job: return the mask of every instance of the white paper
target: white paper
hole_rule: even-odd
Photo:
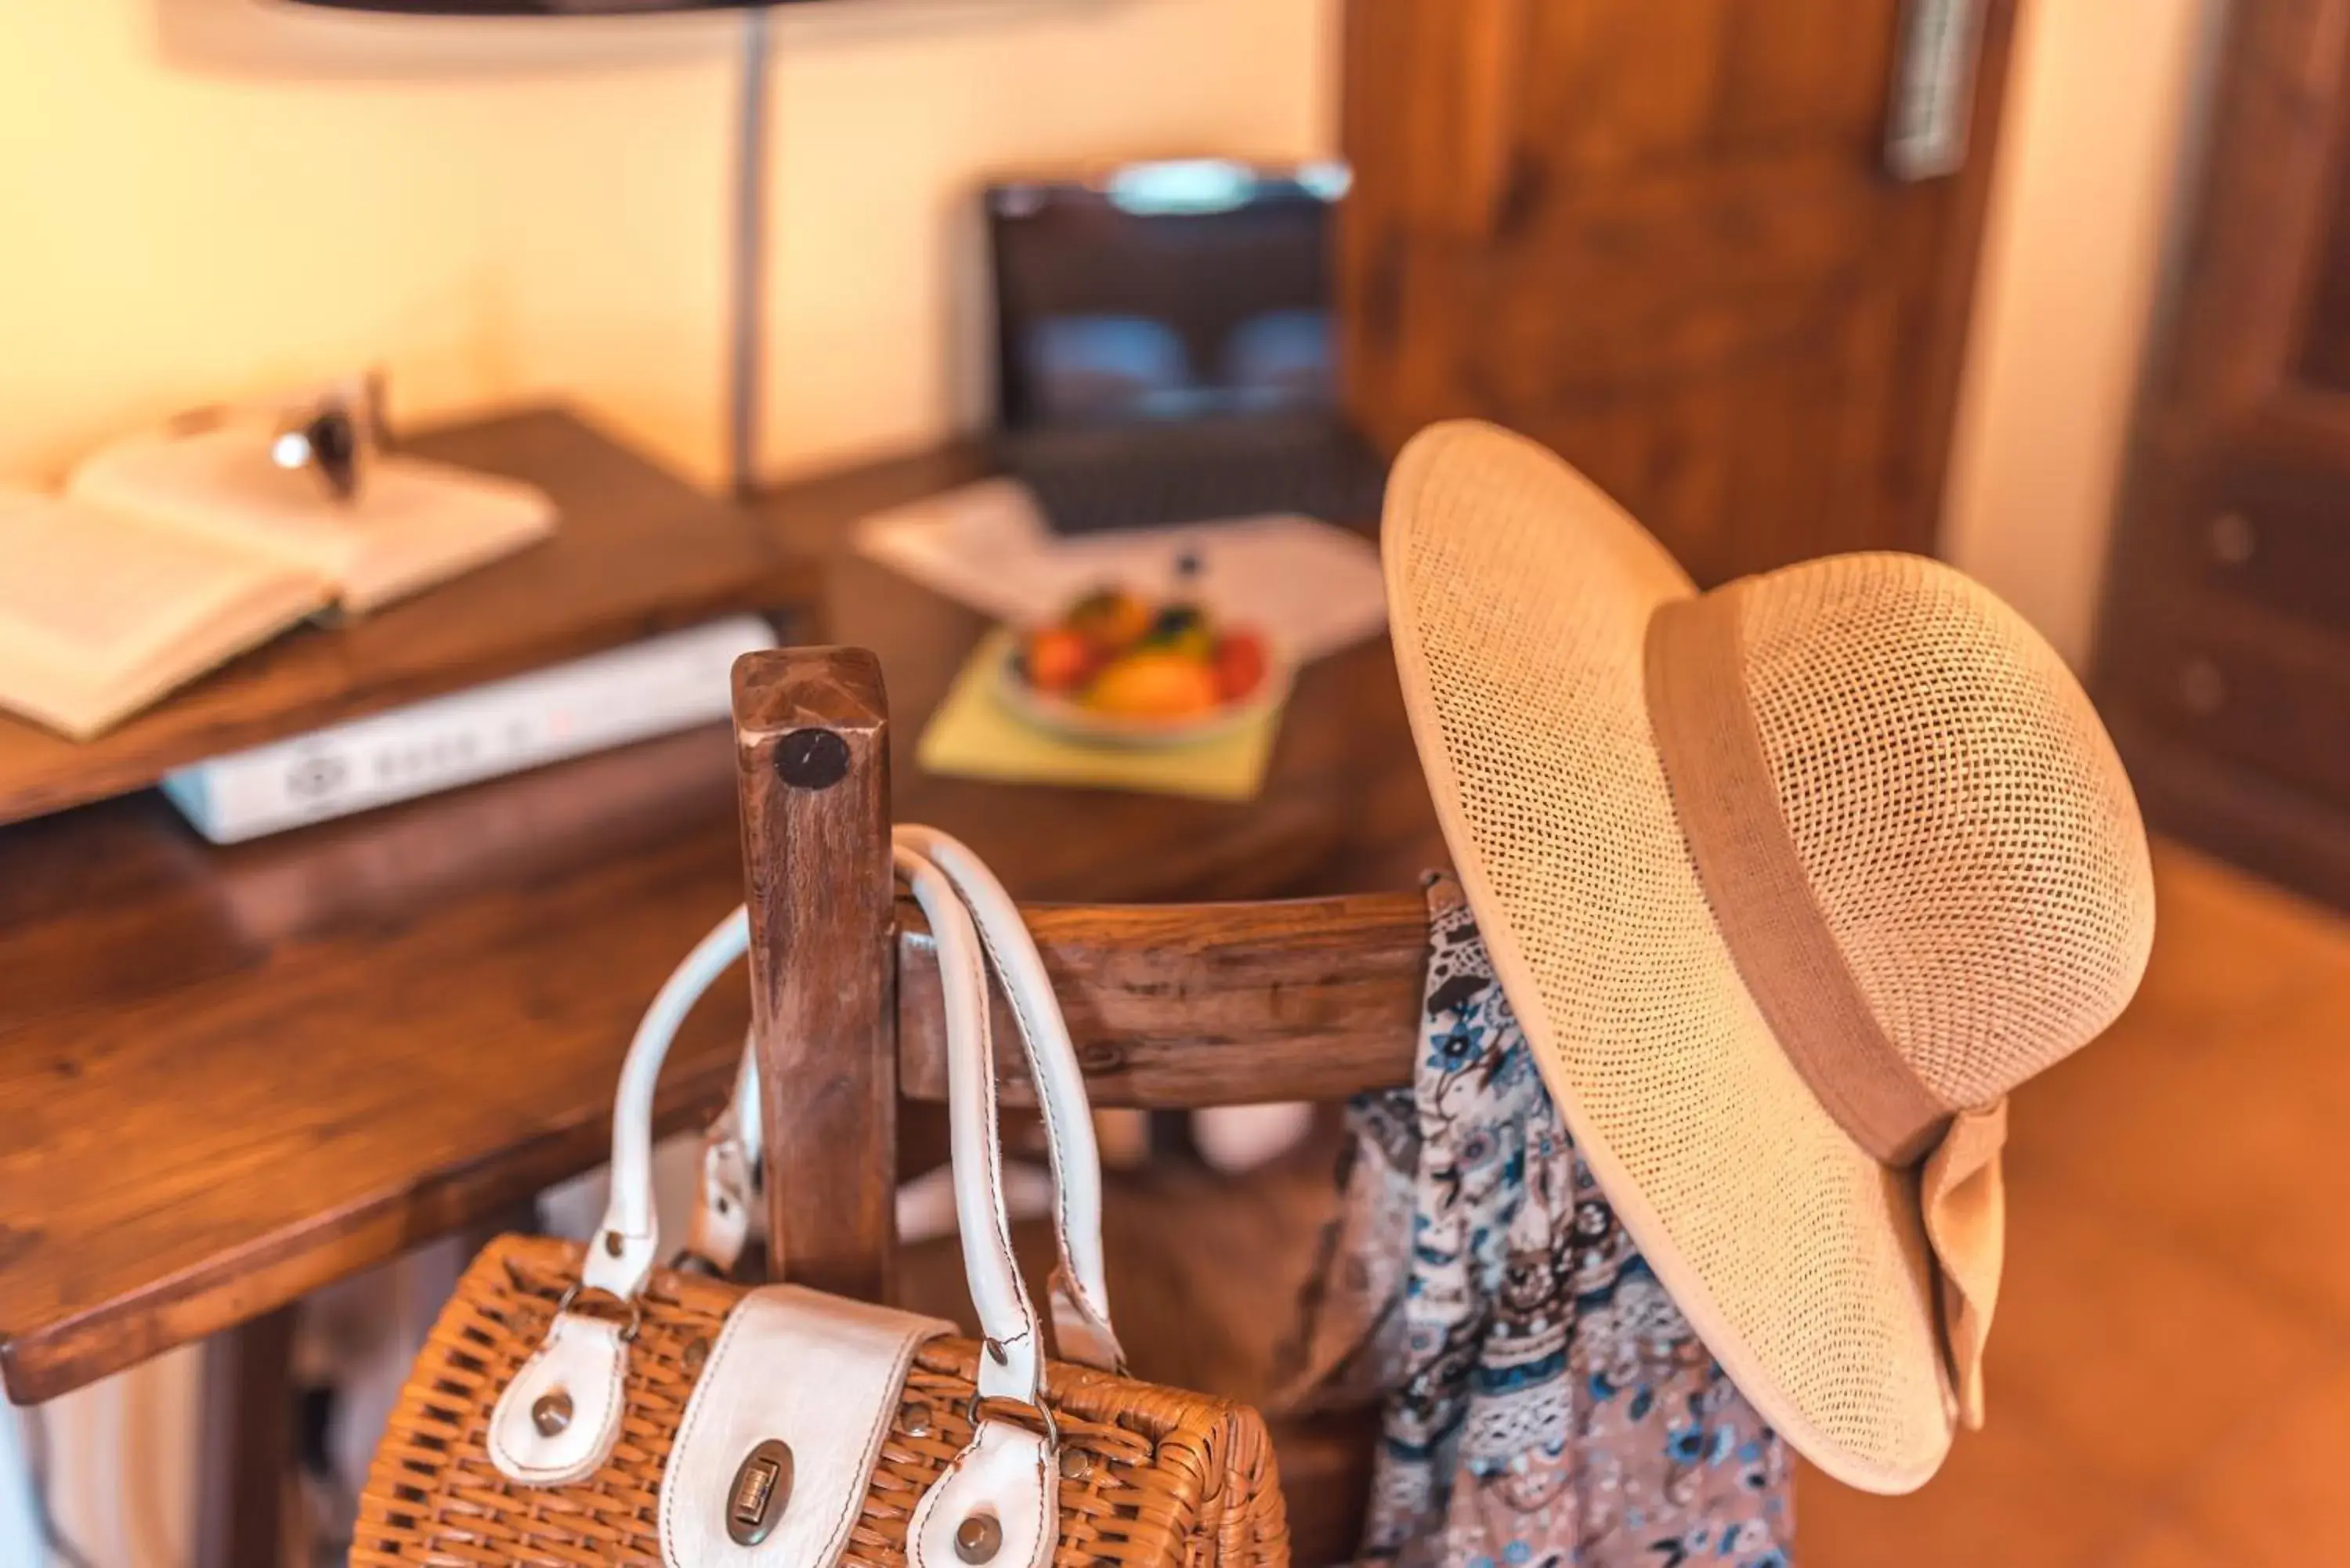
[[[855,533],[858,551],[940,593],[1014,626],[1048,622],[1087,591],[1114,584],[1152,597],[1193,597],[1220,619],[1255,626],[1301,664],[1384,631],[1384,587],[1377,549],[1367,539],[1327,524],[1298,516],[1257,517],[1066,537],[1052,535],[1022,484],[996,478],[864,519]],[[1187,582],[1176,565],[1186,554],[1198,557],[1203,570]]]

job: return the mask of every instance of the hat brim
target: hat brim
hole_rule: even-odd
[[[1797,1450],[1835,1479],[1874,1492],[1912,1491],[1937,1469],[1951,1441],[1952,1419],[1914,1173],[1888,1171],[1848,1138],[1797,1075],[1749,994],[1711,915],[1659,761],[1642,689],[1645,633],[1655,607],[1695,591],[1668,552],[1598,489],[1540,446],[1486,425],[1452,423],[1426,431],[1403,452],[1389,482],[1382,541],[1393,643],[1413,732],[1440,824],[1500,980],[1573,1137],[1618,1216],[1698,1334],[1756,1408]]]

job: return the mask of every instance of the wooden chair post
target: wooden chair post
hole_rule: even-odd
[[[775,1276],[863,1300],[889,1301],[893,1284],[897,1071],[887,703],[879,660],[862,649],[818,648],[750,654],[736,663],[733,687],[748,909],[754,1033],[762,1082],[768,1216]]]

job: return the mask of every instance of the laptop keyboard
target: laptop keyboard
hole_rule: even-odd
[[[1348,441],[1334,440],[1256,449],[1243,447],[1214,452],[1153,452],[1144,443],[1074,459],[1065,452],[1051,461],[1013,463],[1016,473],[1029,485],[1055,532],[1078,534],[1265,514],[1299,514],[1347,524],[1369,524],[1379,517],[1385,474],[1371,454]]]

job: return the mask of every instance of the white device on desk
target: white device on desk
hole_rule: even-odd
[[[723,719],[731,711],[731,667],[741,653],[776,647],[775,632],[761,617],[743,614],[533,672],[198,763],[165,775],[161,787],[202,834],[214,843],[233,843],[412,798]]]

